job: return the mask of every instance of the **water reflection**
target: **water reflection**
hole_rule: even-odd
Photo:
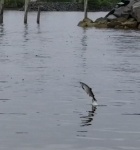
[[[83,35],[81,41],[82,47],[83,45],[82,50],[87,50],[87,40],[86,29],[83,29]]]
[[[95,113],[97,109],[97,107],[94,107],[92,104],[91,109],[92,110],[88,111],[88,115],[79,117],[81,118],[81,126],[80,124],[81,127],[85,126],[89,126],[92,125],[93,118],[95,115]]]
[[[81,39],[81,47],[82,45],[81,52],[82,64],[83,68],[86,68],[87,65],[86,62],[87,61],[85,56],[87,49],[87,38],[86,29],[83,29],[83,35]],[[84,72],[86,72],[85,69]]]
[[[0,24],[0,35],[3,35],[4,29],[3,24]]]
[[[28,33],[28,25],[25,25],[24,32],[24,36],[23,34],[24,37],[24,41],[25,39],[24,43],[25,42],[28,41],[28,37],[27,39]]]
[[[40,25],[39,23],[37,26],[37,34],[41,34],[41,30]]]
[[[0,45],[2,43],[4,36],[3,37],[4,33],[4,28],[3,24],[0,24]]]

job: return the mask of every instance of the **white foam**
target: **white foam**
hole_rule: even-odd
[[[93,101],[92,105],[94,106],[98,106],[97,102],[95,101]]]

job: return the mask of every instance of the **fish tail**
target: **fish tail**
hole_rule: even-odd
[[[97,101],[94,96],[92,99],[92,102],[96,101],[97,103]]]

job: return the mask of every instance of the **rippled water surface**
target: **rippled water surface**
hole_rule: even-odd
[[[23,25],[23,12],[11,11],[4,12],[4,24],[0,26],[0,149],[3,150],[77,150],[139,150],[140,146],[140,41],[140,32],[132,30],[94,29],[96,28],[83,29],[77,26],[78,22],[83,19],[83,13],[79,12],[41,12],[41,25],[36,25],[36,12],[29,12],[28,25]],[[99,105],[96,109],[91,105],[91,98],[84,92],[80,86],[79,81],[85,82],[92,88]],[[91,13],[88,15],[93,20],[106,14],[105,12]]]

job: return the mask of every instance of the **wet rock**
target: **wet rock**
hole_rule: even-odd
[[[83,27],[87,27],[87,23],[83,21],[80,21],[78,24],[78,26]]]
[[[107,23],[108,19],[106,18],[101,17],[101,18],[96,19],[95,22],[98,23],[103,23],[101,24],[106,23]]]
[[[120,22],[124,22],[128,20],[124,17],[120,17],[116,19],[116,21]]]
[[[96,19],[93,25],[94,27],[101,28],[107,28],[107,24],[108,22],[107,18],[105,18],[101,17],[101,18]]]
[[[116,28],[116,29],[120,27],[122,29],[123,28],[122,23],[126,21],[127,21],[127,19],[123,17],[120,17],[115,19],[109,20],[109,22],[107,24],[108,27],[111,28]]]
[[[108,28],[107,23],[103,23],[99,22],[101,23],[96,22],[92,24],[94,25],[93,26],[97,28],[107,28],[107,26]]]
[[[78,26],[83,27],[93,27],[94,25],[93,26],[93,21],[92,20],[88,18],[84,18],[83,20],[78,23]]]
[[[125,28],[121,25],[117,25],[113,28],[118,29],[123,29]]]
[[[123,13],[124,7],[123,5],[122,7],[116,8],[114,12],[114,15],[117,17],[121,17]]]
[[[122,26],[124,26],[126,28],[133,28],[133,29],[137,28],[137,23],[138,25],[137,21],[134,21],[129,20],[125,21],[123,24],[122,22]],[[132,20],[133,20],[133,19],[132,18]]]
[[[133,9],[132,14],[137,21],[140,22],[140,2],[135,3],[132,7],[132,11]]]
[[[109,15],[107,18],[108,20],[112,20],[118,18],[112,14],[113,15]]]
[[[118,28],[121,24],[121,22],[117,21],[112,21],[107,23],[107,27],[111,28],[115,28],[117,26]]]
[[[140,29],[140,23],[138,26],[138,29]]]

